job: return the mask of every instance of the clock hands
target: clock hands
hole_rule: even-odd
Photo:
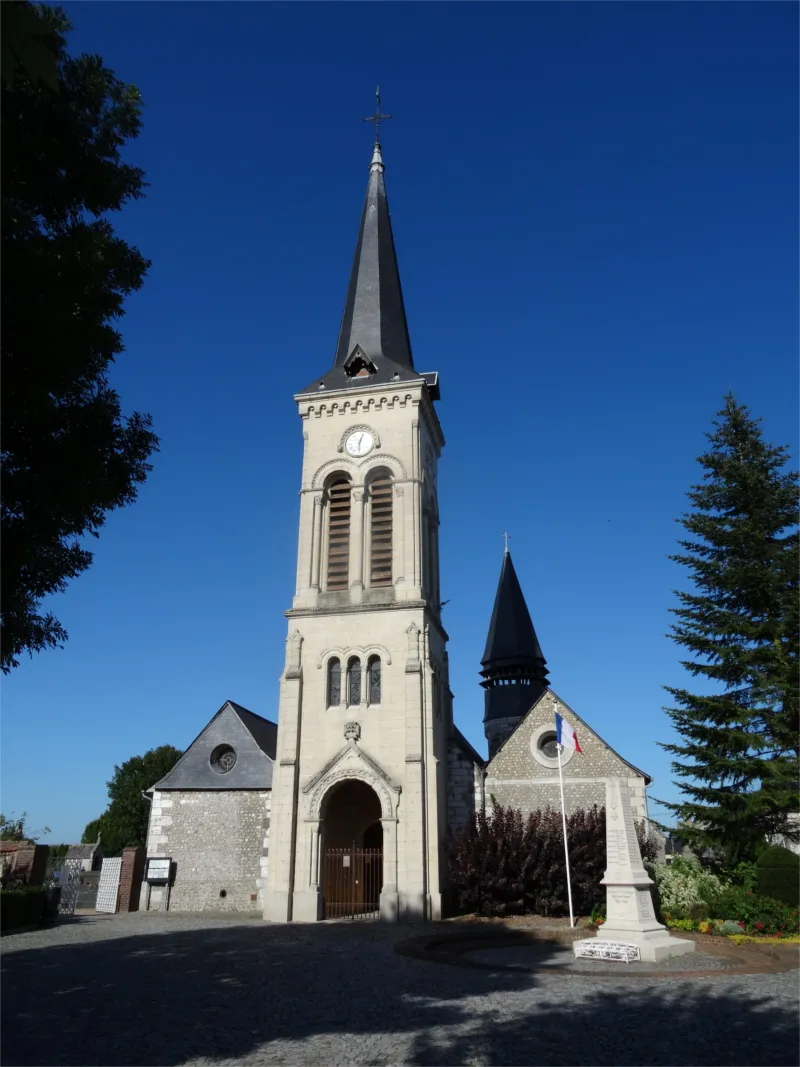
[[[371,434],[366,431],[355,431],[348,437],[346,445],[347,449],[352,455],[357,456],[366,455],[369,451],[373,444],[373,439]]]

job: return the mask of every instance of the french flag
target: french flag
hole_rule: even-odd
[[[557,743],[563,747],[582,752],[577,736],[573,728],[557,713],[555,715],[557,739]]]

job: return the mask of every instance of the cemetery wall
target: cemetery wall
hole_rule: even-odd
[[[147,856],[170,856],[175,866],[173,885],[168,889],[143,883],[140,907],[153,910],[196,911],[258,911],[262,909],[268,868],[271,797],[271,791],[239,790],[164,790],[154,792],[148,837]]]

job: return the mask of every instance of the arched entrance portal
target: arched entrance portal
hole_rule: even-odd
[[[348,779],[333,787],[325,797],[322,809],[323,846],[322,887],[325,918],[378,918],[380,910],[380,897],[383,881],[383,832],[380,801],[373,789],[362,780]]]

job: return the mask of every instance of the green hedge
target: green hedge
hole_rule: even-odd
[[[781,846],[771,846],[762,852],[756,863],[756,888],[760,895],[781,901],[796,908],[800,900],[800,856],[788,849]]]
[[[27,887],[13,890],[3,890],[0,894],[0,930],[4,933],[26,927],[37,926],[41,921],[46,892],[41,887]]]

